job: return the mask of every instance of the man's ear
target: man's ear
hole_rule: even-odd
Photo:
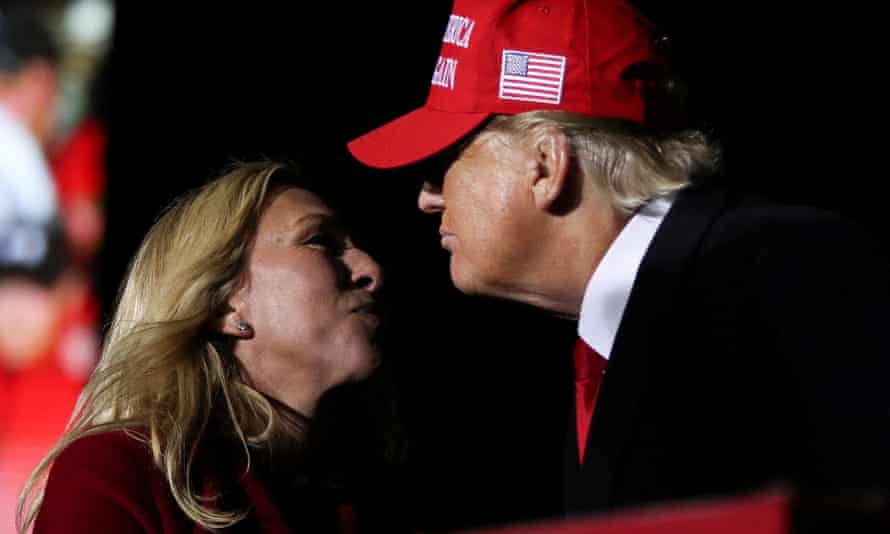
[[[536,208],[551,210],[563,194],[568,184],[571,157],[569,141],[566,135],[556,127],[545,127],[532,134],[531,145],[536,164],[534,170],[536,174],[532,181],[532,192]]]

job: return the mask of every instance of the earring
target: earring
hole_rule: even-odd
[[[250,327],[243,321],[239,321],[237,325],[237,328],[240,333],[246,333],[249,331]]]

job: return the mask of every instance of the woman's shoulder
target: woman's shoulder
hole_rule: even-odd
[[[63,449],[52,464],[46,484],[43,501],[33,532],[95,532],[99,531],[132,532],[158,532],[157,526],[177,517],[178,513],[162,472],[154,465],[149,447],[137,434],[120,431],[113,431],[81,437]]]
[[[115,479],[130,480],[135,476],[144,477],[153,466],[152,455],[149,447],[138,433],[120,430],[94,434],[78,438],[63,449],[55,460],[50,471],[50,479],[55,475],[75,473],[80,474],[88,474],[94,477],[100,476],[106,479]]]

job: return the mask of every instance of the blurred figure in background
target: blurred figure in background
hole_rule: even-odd
[[[106,119],[102,111],[105,94],[104,69],[94,81],[87,110],[84,115],[61,141],[53,152],[51,160],[64,236],[66,263],[56,285],[61,323],[57,338],[58,363],[68,375],[80,381],[85,381],[98,357],[99,303],[94,289],[97,256],[103,241],[105,228],[104,199],[106,180],[105,156],[106,152]]]
[[[54,265],[50,265],[50,237],[57,213],[56,197],[53,182],[43,148],[48,140],[54,120],[55,104],[58,88],[58,71],[59,51],[48,31],[34,14],[21,8],[0,10],[0,145],[3,149],[0,153],[0,268],[2,273],[21,272],[39,275],[44,282],[51,278]]]
[[[95,268],[95,261],[103,240],[105,229],[103,204],[106,182],[105,158],[107,139],[104,105],[106,94],[106,69],[103,65],[92,85],[87,109],[82,117],[56,147],[51,156],[51,165],[56,184],[60,216],[63,223],[69,264],[90,272]]]
[[[48,30],[31,11],[19,8],[0,10],[0,147],[0,238],[0,360],[3,364],[4,390],[8,394],[10,372],[26,368],[45,351],[54,320],[53,300],[49,287],[57,277],[62,265],[56,193],[44,149],[52,127],[57,93],[59,51]],[[8,415],[11,407],[5,402],[4,415]],[[3,417],[4,427],[10,418]]]
[[[92,290],[92,265],[102,236],[103,220],[100,202],[104,182],[104,130],[101,122],[91,116],[64,136],[59,136],[62,106],[63,64],[67,49],[46,22],[50,13],[27,4],[0,8],[0,223],[0,395],[0,519],[0,533],[12,532],[14,501],[28,473],[62,431],[79,392],[98,357],[98,305]]]

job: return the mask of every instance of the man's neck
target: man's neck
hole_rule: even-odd
[[[498,292],[502,297],[547,311],[558,317],[577,321],[588,281],[611,245],[631,216],[616,213],[612,210],[585,210],[553,221],[547,238],[538,240],[533,249],[535,253],[521,279]]]

